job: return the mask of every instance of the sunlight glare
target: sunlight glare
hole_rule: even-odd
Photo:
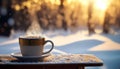
[[[108,0],[95,0],[94,3],[95,7],[101,10],[106,10],[108,6]]]

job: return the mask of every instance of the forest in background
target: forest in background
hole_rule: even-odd
[[[100,3],[100,7],[95,7],[98,5],[95,5],[94,1],[98,1],[96,0],[59,0],[0,0],[0,7],[1,11],[0,16],[0,33],[4,32],[8,27],[9,31],[10,29],[14,29],[15,31],[19,30],[26,31],[28,30],[30,26],[34,26],[34,23],[38,23],[36,24],[40,26],[40,29],[45,30],[51,30],[62,29],[66,30],[71,29],[69,30],[74,30],[80,27],[87,27],[88,29],[89,34],[95,33],[95,28],[101,26],[104,33],[109,33],[111,28],[118,29],[120,29],[120,0],[98,0],[99,3],[98,4]],[[106,1],[104,6],[101,1]],[[5,7],[7,9],[6,16],[5,13]],[[7,20],[6,18],[7,16]],[[35,26],[34,28],[36,28]]]

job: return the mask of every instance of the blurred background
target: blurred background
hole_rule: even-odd
[[[51,52],[54,54],[92,54],[103,60],[104,64],[102,67],[87,67],[87,69],[120,69],[120,0],[0,0],[0,54],[10,54],[14,52],[20,52],[19,44],[18,40],[19,36],[24,35],[39,35],[51,40],[54,42],[55,46],[54,50]],[[45,49],[49,48],[50,47],[46,47]]]
[[[44,31],[47,30],[53,30],[62,29],[66,31],[68,30],[73,31],[73,32],[82,28],[84,28],[88,29],[89,34],[95,33],[95,29],[98,28],[99,28],[105,33],[110,33],[111,29],[113,30],[117,30],[120,29],[120,0],[0,0],[0,35],[6,36],[10,36],[11,32],[11,30],[18,31],[24,31],[26,32],[30,26],[34,26],[33,22],[34,24],[35,22],[37,26],[38,25],[39,29]]]

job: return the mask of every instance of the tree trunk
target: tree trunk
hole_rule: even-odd
[[[87,23],[88,27],[89,34],[91,34],[95,33],[94,27],[95,29],[94,23],[91,22],[92,17],[92,13],[93,7],[92,2],[89,2],[88,11],[88,25]]]
[[[59,12],[62,17],[62,26],[64,30],[67,30],[67,23],[65,19],[65,15],[64,10],[65,12],[64,3],[65,0],[60,0]]]
[[[109,20],[110,20],[110,16],[107,11],[105,14],[105,17],[103,27],[103,33],[109,33],[110,29]]]

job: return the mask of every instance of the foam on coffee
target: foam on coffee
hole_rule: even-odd
[[[29,39],[41,39],[43,37],[39,36],[20,36],[20,38]]]

